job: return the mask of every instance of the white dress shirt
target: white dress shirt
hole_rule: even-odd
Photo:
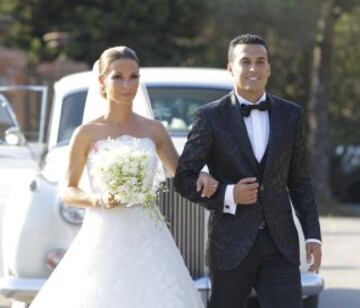
[[[256,159],[260,162],[265,152],[268,143],[269,137],[269,118],[268,111],[260,111],[255,109],[251,111],[249,116],[243,118]],[[233,193],[234,185],[228,185],[226,189],[225,196],[224,213],[235,214],[237,205],[234,200]],[[243,98],[235,92],[236,97],[239,104],[245,104],[249,105],[253,103]],[[266,99],[266,93],[264,92],[260,99],[254,104],[257,104]]]
[[[249,116],[243,118],[252,147],[254,155],[258,162],[260,163],[268,145],[270,131],[269,116],[269,111],[262,111],[255,109],[251,111]],[[227,185],[225,194],[223,212],[230,214],[235,215],[237,206],[234,200],[233,192],[234,188],[234,184],[230,185]],[[239,95],[235,92],[236,97],[239,104],[245,104],[249,105],[254,103],[248,101]],[[260,99],[254,104],[258,104],[266,99],[266,93],[264,92]],[[306,239],[305,243],[312,242],[321,243],[321,241],[314,239]]]

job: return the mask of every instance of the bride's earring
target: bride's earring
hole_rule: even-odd
[[[101,88],[101,92],[104,97],[106,97],[106,90],[105,86],[102,86]]]

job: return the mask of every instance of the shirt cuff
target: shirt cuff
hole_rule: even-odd
[[[223,213],[225,213],[235,215],[237,206],[234,200],[233,192],[234,188],[234,185],[227,185],[225,193],[224,202]]]
[[[321,245],[322,243],[320,240],[316,239],[308,238],[310,239],[306,239],[305,241],[305,244],[310,243],[317,243]]]

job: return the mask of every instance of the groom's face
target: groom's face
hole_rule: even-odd
[[[233,61],[228,64],[228,69],[233,76],[234,84],[237,93],[246,99],[253,101],[257,100],[264,93],[266,84],[270,74],[270,66],[266,49],[263,45],[257,44],[238,44],[233,51]]]

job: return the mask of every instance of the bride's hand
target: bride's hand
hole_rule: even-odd
[[[99,204],[101,208],[106,209],[111,209],[117,207],[121,205],[116,199],[114,195],[110,192],[103,192],[100,197],[99,200]]]
[[[217,190],[219,182],[208,174],[209,173],[201,172],[200,173],[196,183],[197,192],[201,192],[201,196],[204,197],[210,198]]]

